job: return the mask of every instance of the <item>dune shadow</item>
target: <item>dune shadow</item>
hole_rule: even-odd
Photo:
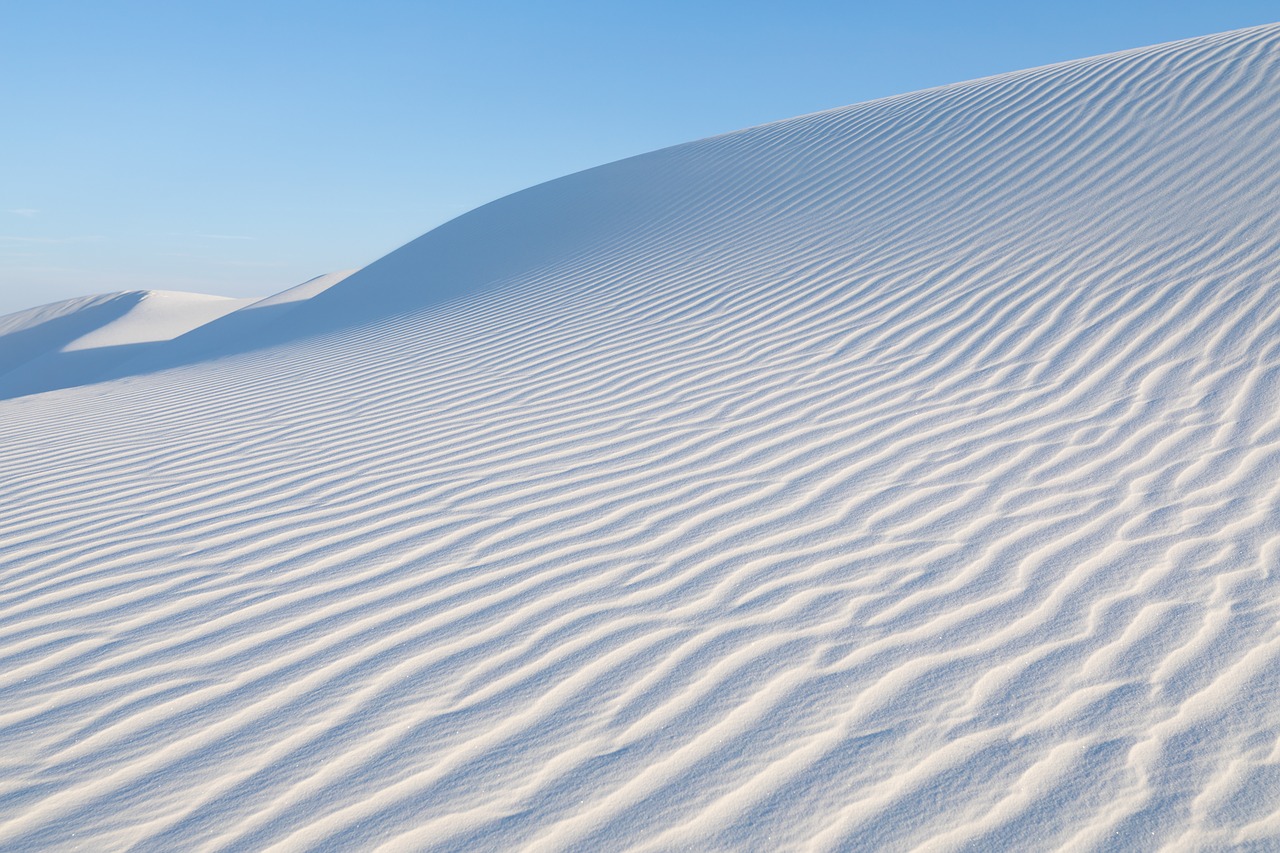
[[[168,342],[154,341],[48,353],[24,363],[0,376],[0,401],[40,393],[93,384],[124,375],[130,375],[130,371],[120,369],[134,358],[149,353],[154,353]]]
[[[57,351],[79,338],[124,316],[143,299],[141,291],[100,297],[100,301],[22,329],[6,332],[0,326],[0,378],[25,364]]]

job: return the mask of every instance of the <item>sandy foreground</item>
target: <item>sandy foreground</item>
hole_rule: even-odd
[[[814,114],[653,152],[543,184],[469,212],[366,268],[255,303],[173,293],[97,296],[0,319],[0,850],[1280,850],[1280,26],[1268,26],[1013,73]]]

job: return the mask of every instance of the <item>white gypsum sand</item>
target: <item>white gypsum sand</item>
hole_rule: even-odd
[[[123,292],[76,298],[0,317],[0,399],[81,385],[107,378],[116,367],[137,357],[148,350],[255,302],[256,300],[154,290]]]
[[[281,312],[220,321],[119,367],[116,379],[0,401],[0,849],[293,850],[1275,849],[1280,837],[1280,26],[1268,26],[1014,73],[815,114],[655,152],[549,182],[477,209]]]

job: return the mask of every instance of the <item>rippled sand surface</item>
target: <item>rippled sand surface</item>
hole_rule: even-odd
[[[553,181],[480,208],[316,294],[243,309],[137,357],[112,380],[0,399],[0,848],[114,850],[1280,850],[1280,26],[1268,26],[1004,75],[802,117],[655,152]]]

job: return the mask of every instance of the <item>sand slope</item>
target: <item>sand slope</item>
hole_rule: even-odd
[[[551,182],[479,208],[300,303],[279,320],[203,343],[200,356],[165,347],[123,379],[0,402],[0,847],[112,849],[858,850],[1275,849],[1280,841],[1280,26],[1270,26],[1010,74],[811,115],[655,152]]]
[[[0,399],[92,383],[111,376],[117,367],[170,340],[256,302],[248,299],[165,291],[132,291],[76,298],[0,317]]]

